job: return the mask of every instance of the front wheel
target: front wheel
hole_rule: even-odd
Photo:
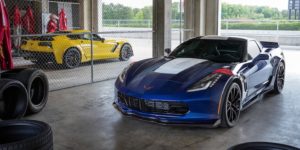
[[[241,89],[239,85],[237,83],[233,82],[230,86],[226,94],[225,95],[224,93],[225,97],[223,101],[222,107],[221,122],[221,126],[229,128],[235,126],[237,123],[239,119],[240,113],[240,106],[242,95]]]
[[[125,43],[122,47],[120,53],[120,58],[118,58],[122,61],[126,61],[130,59],[130,57],[134,56],[133,55],[133,51],[132,48],[130,44]]]
[[[80,50],[78,50],[75,48],[72,48],[68,49],[65,53],[63,58],[63,62],[65,67],[71,69],[78,67],[81,63],[81,55],[79,51]]]

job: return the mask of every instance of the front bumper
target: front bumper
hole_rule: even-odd
[[[116,96],[113,106],[123,114],[127,116],[135,117],[144,120],[161,124],[166,125],[178,125],[191,126],[212,127],[216,127],[220,124],[220,120],[218,115],[217,114],[201,113],[201,110],[197,111],[192,111],[196,109],[190,108],[188,112],[184,114],[159,113],[142,111],[140,109],[130,108],[117,97]],[[187,105],[193,105],[197,103],[198,103],[198,107],[203,101],[199,100],[201,101],[195,101],[191,102],[191,103],[187,102]]]

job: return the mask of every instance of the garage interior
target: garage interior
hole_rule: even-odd
[[[290,37],[286,35],[258,35],[251,34],[245,35],[238,32],[221,32],[221,8],[222,0],[147,0],[152,7],[152,17],[150,21],[150,28],[115,28],[106,24],[103,15],[103,3],[107,4],[115,2],[108,0],[27,0],[23,2],[18,1],[5,0],[9,11],[17,4],[24,10],[30,5],[33,9],[36,22],[35,33],[28,33],[20,35],[12,34],[13,39],[23,38],[35,36],[46,36],[46,26],[50,14],[57,14],[62,7],[71,15],[67,16],[69,29],[84,29],[106,38],[127,39],[132,45],[135,55],[129,61],[121,62],[117,60],[101,60],[86,62],[77,68],[71,69],[63,69],[52,63],[38,65],[23,59],[21,53],[14,57],[15,67],[20,68],[26,67],[42,69],[49,77],[50,91],[47,105],[43,111],[38,114],[27,116],[23,119],[44,121],[52,127],[54,138],[54,150],[96,149],[137,150],[190,149],[221,150],[241,143],[259,141],[274,142],[300,147],[300,123],[298,119],[300,107],[298,92],[300,71],[297,67],[299,62],[300,50],[300,34],[296,32]],[[206,35],[246,36],[260,40],[265,40],[279,42],[286,58],[286,80],[283,92],[279,95],[266,94],[259,98],[258,102],[241,113],[239,123],[234,128],[209,128],[185,126],[168,126],[124,116],[112,106],[115,96],[115,80],[125,67],[133,62],[148,58],[166,56],[165,49],[173,49],[187,39]],[[178,26],[175,30],[172,20],[172,5],[173,1],[180,3],[181,15]],[[120,21],[112,24],[119,26]],[[90,49],[93,54],[93,48]]]

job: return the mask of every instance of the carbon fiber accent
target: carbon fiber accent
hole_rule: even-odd
[[[131,109],[138,111],[150,113],[163,114],[167,114],[182,115],[186,114],[189,110],[187,104],[175,102],[160,101],[148,100],[137,98],[130,96],[128,96],[119,92],[118,93],[118,100],[126,106]]]

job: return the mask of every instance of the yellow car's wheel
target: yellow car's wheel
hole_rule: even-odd
[[[67,50],[64,55],[63,59],[63,63],[66,68],[72,69],[78,67],[81,63],[81,55],[78,49],[74,48],[71,48]]]
[[[130,57],[134,56],[133,55],[133,51],[131,45],[127,43],[125,43],[122,47],[120,53],[120,58],[118,58],[122,61],[126,61],[130,59]]]

